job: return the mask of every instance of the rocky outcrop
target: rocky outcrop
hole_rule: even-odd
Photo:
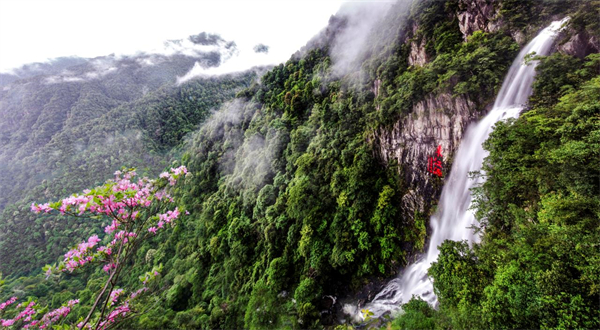
[[[580,31],[575,31],[568,29],[564,32],[562,37],[563,41],[559,42],[558,51],[570,55],[583,59],[585,57],[590,54],[600,52],[600,41],[597,36],[590,35],[586,30]]]
[[[447,177],[451,158],[458,147],[468,124],[478,117],[474,103],[464,96],[453,97],[449,94],[430,95],[413,107],[411,114],[396,123],[390,128],[380,128],[374,135],[374,144],[379,157],[386,165],[395,160],[401,166],[400,171],[409,187],[402,198],[402,207],[404,219],[411,220],[416,212],[429,213],[429,206],[425,201],[435,201],[441,192],[442,180],[427,171],[428,158],[435,155],[437,147],[441,146],[443,158],[443,174]]]
[[[457,16],[459,20],[459,27],[465,40],[476,31],[493,32],[499,30],[500,25],[497,19],[499,11],[498,10],[498,4],[496,0],[459,0]]]
[[[410,41],[410,52],[408,57],[408,61],[409,65],[414,66],[422,66],[426,64],[429,60],[425,47],[426,45],[426,41],[424,37],[419,40],[414,40]]]
[[[379,96],[381,87],[381,79],[375,79],[373,86],[372,92],[374,93],[375,98],[377,98]],[[379,111],[380,109],[380,105],[378,102],[375,106],[376,110]]]
[[[459,21],[459,28],[465,40],[476,31],[491,32],[499,31],[501,23],[498,17],[499,12],[497,0],[459,0],[457,4],[458,8],[456,15]],[[422,36],[418,36],[418,22],[413,22],[403,43],[409,44],[408,64],[412,66],[422,66],[429,62],[430,58],[426,51],[427,39]],[[514,36],[515,40],[522,36]]]
[[[426,51],[426,46],[427,42],[426,38],[418,33],[419,26],[417,22],[413,22],[409,31],[403,43],[410,45],[408,57],[408,64],[411,66],[423,66],[429,61],[429,57]]]

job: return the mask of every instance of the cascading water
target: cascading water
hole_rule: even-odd
[[[409,301],[413,295],[419,296],[433,306],[437,303],[437,298],[433,292],[433,285],[427,274],[430,265],[437,260],[439,253],[438,247],[446,240],[466,240],[470,243],[480,240],[470,228],[477,223],[472,210],[470,210],[471,200],[470,188],[481,183],[480,179],[473,180],[469,179],[469,172],[480,170],[487,153],[482,147],[482,143],[487,139],[495,123],[503,119],[517,117],[532,92],[532,84],[535,73],[535,63],[524,64],[525,55],[534,52],[538,55],[547,55],[550,51],[556,36],[568,18],[556,21],[539,33],[518,55],[512,64],[490,113],[481,121],[468,127],[458,150],[449,176],[443,188],[436,214],[431,217],[432,234],[427,254],[422,255],[417,262],[407,267],[401,275],[388,283],[375,297],[370,303],[362,307],[372,312],[375,319],[387,312],[396,312],[400,310],[400,305]],[[344,311],[358,319],[362,318],[359,307],[348,304],[344,306]]]

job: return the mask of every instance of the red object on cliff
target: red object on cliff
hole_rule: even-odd
[[[428,167],[427,171],[430,173],[439,177],[442,177],[443,173],[442,172],[442,163],[443,157],[441,151],[441,145],[438,145],[436,153],[436,155],[428,158]]]

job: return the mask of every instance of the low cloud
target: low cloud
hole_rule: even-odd
[[[277,62],[265,52],[255,52],[252,46],[247,48],[236,48],[236,52],[228,52],[221,57],[222,60],[221,65],[208,67],[200,62],[196,62],[193,68],[184,75],[177,78],[177,83],[182,84],[193,79],[242,72],[255,68],[265,66],[271,66]]]
[[[85,70],[81,70],[77,72],[71,69],[65,69],[59,74],[50,76],[44,79],[44,84],[50,84],[74,82],[79,82],[88,81],[100,78],[118,70],[118,59],[113,56],[108,56],[106,57],[102,57],[89,60]]]
[[[269,51],[269,46],[262,44],[257,44],[253,49],[255,53],[263,53],[267,54]]]
[[[213,69],[224,63],[228,63],[228,67],[235,66],[242,67],[236,64],[237,60],[229,61],[239,55],[239,51],[235,42],[226,40],[218,35],[204,32],[183,39],[167,40],[159,47],[147,52],[138,52],[132,55],[114,54],[91,59],[73,58],[66,58],[51,60],[45,63],[35,63],[26,65],[5,75],[13,80],[38,75],[47,75],[42,81],[47,84],[83,82],[101,78],[125,68],[140,69],[164,64],[175,63],[182,60],[190,66],[196,59],[195,66],[189,67],[190,72],[179,79],[180,83],[201,75],[211,76],[217,74],[241,71],[248,68],[248,65],[242,69],[232,68],[217,70]]]
[[[229,181],[239,188],[257,191],[270,181],[272,180],[274,174],[273,161],[281,151],[283,146],[281,136],[282,131],[277,129],[270,128],[265,136],[258,133],[246,138],[235,154],[235,167]]]
[[[270,181],[274,175],[273,162],[281,152],[283,130],[270,128],[264,132],[258,132],[248,135],[245,129],[255,116],[260,116],[260,105],[235,98],[233,101],[225,103],[209,117],[209,118],[188,140],[189,149],[196,153],[203,153],[213,150],[220,153],[218,162],[220,175],[227,176],[226,182],[231,188],[252,191],[257,191]],[[213,143],[217,143],[217,147],[213,147]]]
[[[369,38],[374,37],[379,37],[377,31],[375,30],[393,5],[393,2],[352,2],[344,4],[336,15],[345,20],[344,26],[335,37],[334,43],[330,49],[333,65],[332,69],[335,76],[341,76],[359,69],[367,51]]]

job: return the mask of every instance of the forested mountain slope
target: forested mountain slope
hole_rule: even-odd
[[[83,225],[76,219],[63,220],[47,219],[43,223],[36,220],[28,211],[31,202],[53,199],[102,181],[124,165],[136,167],[147,174],[154,174],[169,164],[177,152],[171,149],[180,144],[187,133],[196,129],[197,125],[224,101],[230,99],[242,88],[247,87],[256,76],[254,72],[198,79],[178,84],[177,78],[185,75],[197,62],[208,68],[218,66],[223,58],[235,50],[235,44],[224,40],[218,36],[203,33],[190,37],[201,50],[185,55],[176,53],[171,55],[143,54],[127,57],[108,56],[91,59],[60,60],[41,65],[29,65],[15,71],[11,77],[17,80],[4,86],[0,93],[0,168],[4,174],[0,178],[0,210],[2,214],[0,221],[0,252],[3,256],[0,271],[6,276],[36,269],[53,259],[72,243],[71,239],[89,234],[90,227]]]
[[[465,1],[402,2],[370,8],[366,4],[342,8],[325,30],[285,63],[273,68],[213,114],[184,144],[180,161],[191,172],[174,196],[189,214],[170,234],[162,233],[140,247],[133,272],[124,276],[119,284],[126,288],[154,266],[163,268],[158,291],[138,308],[139,315],[121,324],[127,328],[319,328],[339,324],[337,298],[359,289],[373,278],[391,277],[426,244],[428,222],[466,126],[487,111],[517,51],[552,19],[572,16],[557,46],[558,54],[542,59],[529,112],[515,122],[501,124],[486,146],[492,152],[486,163],[489,179],[480,192],[480,210],[485,231],[482,244],[473,250],[461,243],[445,243],[438,263],[430,270],[440,302],[439,312],[413,299],[405,315],[389,326],[404,328],[483,328],[598,327],[597,253],[598,215],[598,101],[598,1]],[[7,280],[0,297],[33,296],[55,308],[68,299],[80,297],[81,302],[66,319],[74,323],[87,313],[104,274],[100,269],[58,281],[40,275]],[[444,171],[441,177],[428,171],[427,160],[442,145]],[[31,221],[45,221],[31,215]]]

